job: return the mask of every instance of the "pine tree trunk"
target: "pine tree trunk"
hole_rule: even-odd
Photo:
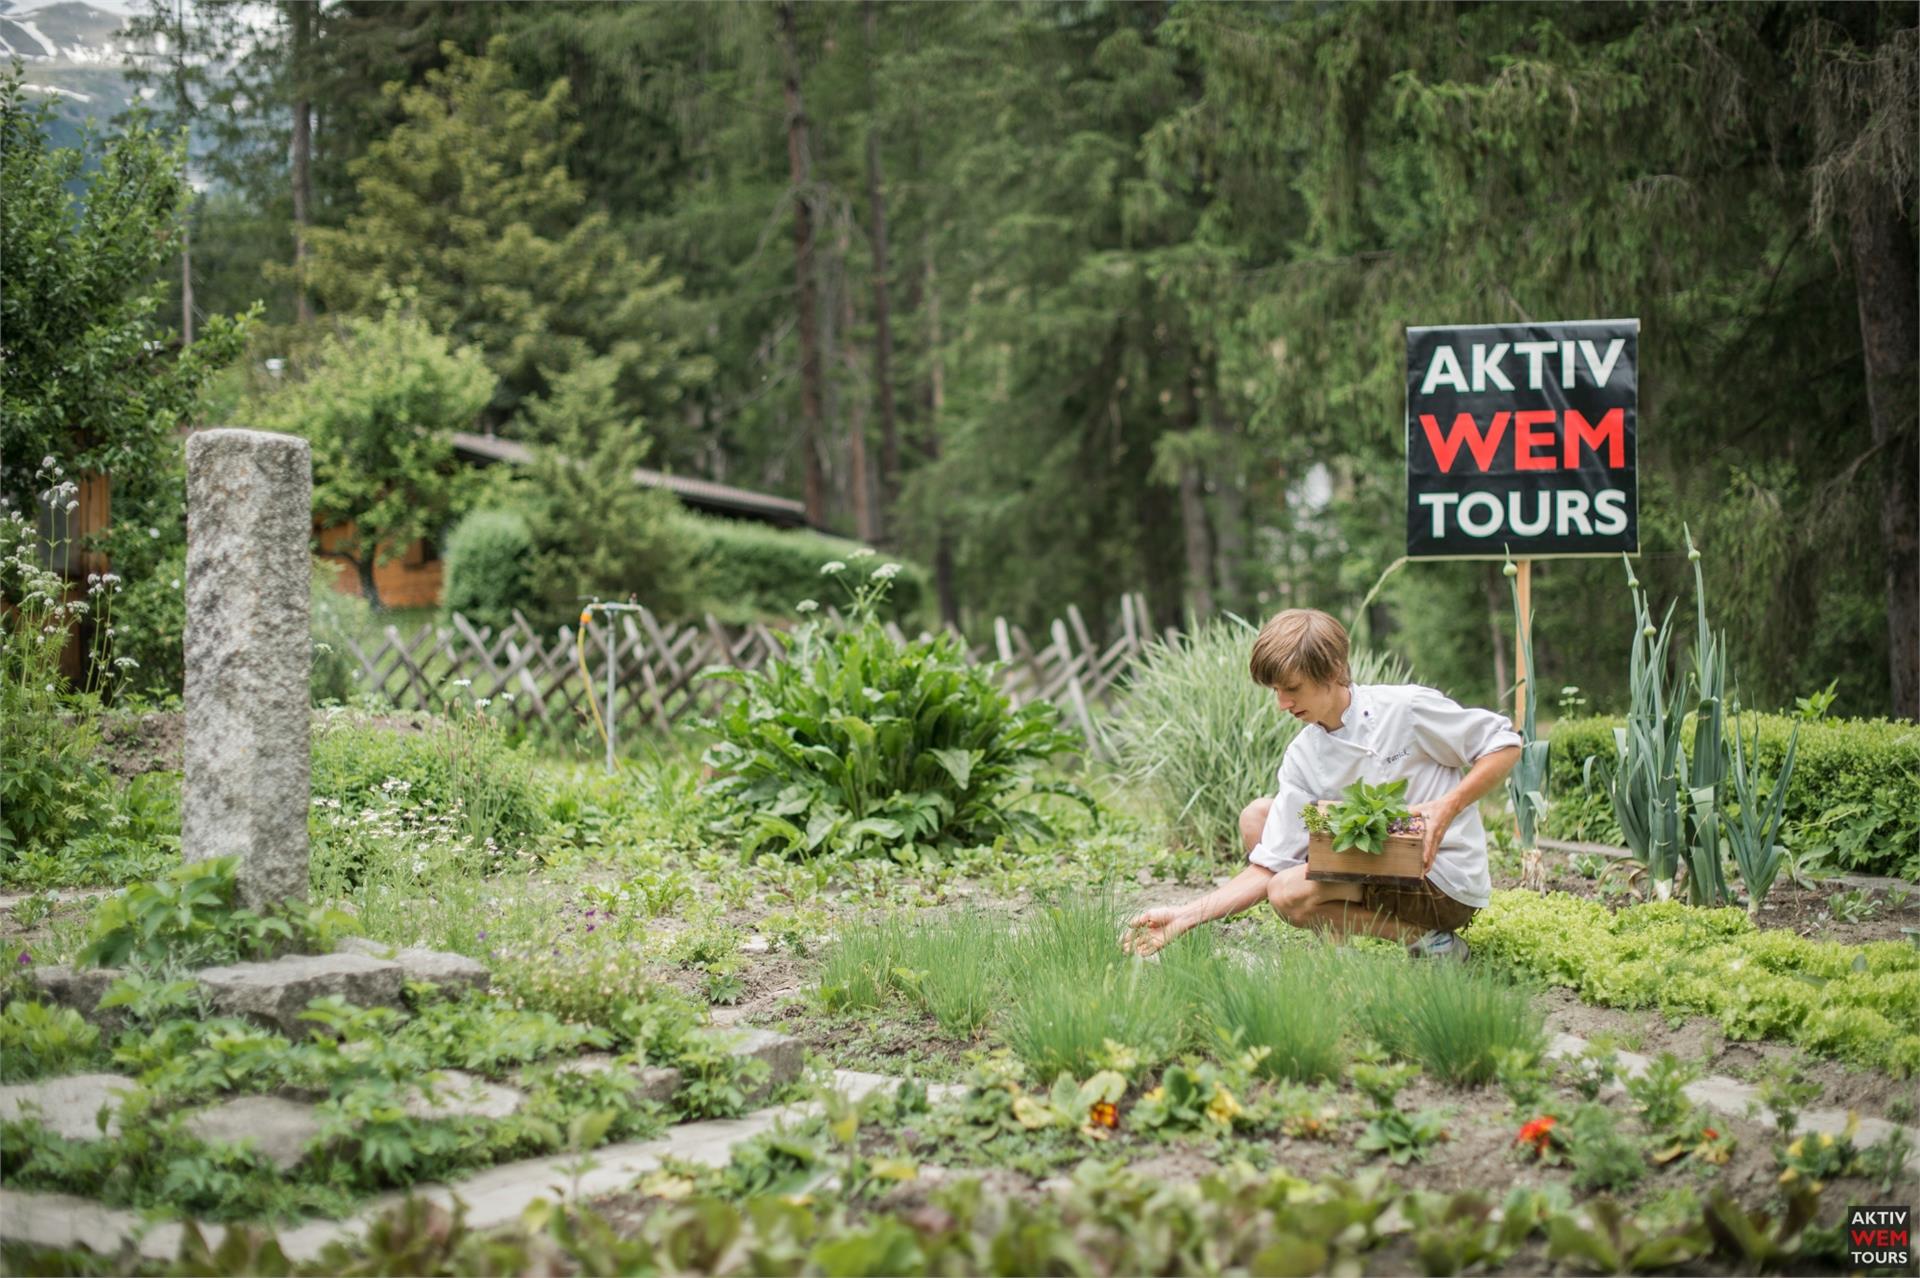
[[[898,495],[899,463],[897,415],[891,376],[892,353],[889,248],[884,187],[876,123],[878,100],[870,70],[868,83],[869,117],[866,141],[866,160],[872,251],[875,332],[874,375],[881,434],[880,517],[876,522],[879,534],[885,536]],[[877,59],[877,8],[872,0],[864,0],[868,65],[871,69]]]
[[[824,484],[819,452],[822,429],[822,375],[817,326],[818,320],[808,150],[808,128],[801,93],[796,14],[793,0],[785,0],[777,6],[785,68],[784,92],[788,115],[788,146],[791,192],[794,205],[794,232],[799,342],[801,351],[801,384],[802,448],[805,471],[804,501],[809,523],[818,528],[825,525]]]
[[[1916,262],[1912,227],[1884,197],[1874,194],[1855,201],[1850,216],[1850,247],[1856,282],[1871,431],[1883,484],[1880,517],[1886,572],[1890,696],[1893,716],[1920,719],[1920,490],[1920,422],[1916,422],[1916,347],[1920,345],[1920,318],[1916,314]]]
[[[191,345],[194,339],[193,317],[194,313],[194,302],[192,278],[191,241],[191,228],[192,206],[190,201],[182,229],[181,272],[182,295],[181,306],[181,329],[183,346]]]
[[[924,452],[929,462],[937,460],[940,454],[941,418],[944,406],[944,355],[940,300],[935,259],[930,232],[923,234],[923,303],[927,321],[927,419],[923,440]],[[947,519],[944,514],[937,516],[934,568],[936,594],[942,623],[958,629],[959,621],[952,532]]]
[[[311,192],[311,118],[310,77],[312,26],[315,5],[305,0],[290,0],[294,92],[291,151],[295,284],[294,306],[296,322],[303,324],[310,322],[312,313],[303,273],[308,253],[307,230],[310,220]]]
[[[351,561],[358,575],[362,596],[371,607],[378,609],[383,606],[378,590],[374,569],[376,552],[369,552],[365,557]]]
[[[1205,394],[1208,427],[1220,440],[1214,451],[1217,458],[1225,459],[1212,468],[1216,519],[1214,523],[1216,602],[1220,607],[1241,612],[1247,610],[1246,553],[1247,500],[1245,487],[1240,476],[1232,428],[1226,417],[1216,390],[1210,385]],[[1217,365],[1209,368],[1209,378],[1217,378]]]
[[[1187,606],[1196,622],[1203,622],[1215,614],[1211,579],[1213,564],[1212,539],[1208,528],[1201,467],[1197,459],[1189,458],[1181,463],[1179,478],[1179,498],[1184,545]],[[1199,399],[1193,376],[1185,378],[1185,431],[1190,434],[1201,430]]]
[[[865,544],[872,545],[878,539],[873,500],[873,485],[867,453],[865,424],[866,404],[863,396],[853,395],[847,397],[846,409],[849,453],[849,490],[858,538]],[[853,291],[843,278],[841,331],[850,337],[854,326]],[[850,369],[854,364],[851,348],[845,360]]]

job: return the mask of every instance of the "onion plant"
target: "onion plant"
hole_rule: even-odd
[[[1009,999],[999,1027],[1016,1054],[1043,1079],[1064,1071],[1082,1078],[1106,1064],[1111,1044],[1128,1050],[1146,1067],[1170,1057],[1181,1041],[1184,1016],[1181,982],[1170,979],[1160,968],[1119,951],[1122,915],[1109,897],[1076,899],[1053,904],[1012,940],[1009,950]]]
[[[1544,1049],[1544,1019],[1527,989],[1502,972],[1478,965],[1354,956],[1346,983],[1358,1027],[1395,1055],[1419,1062],[1430,1076],[1458,1087],[1478,1087],[1493,1079],[1504,1053],[1515,1051],[1537,1055]]]
[[[1345,1058],[1341,1043],[1351,1021],[1343,1001],[1328,996],[1336,984],[1338,956],[1325,944],[1231,955],[1221,954],[1203,933],[1183,938],[1166,952],[1170,961],[1175,960],[1193,1009],[1202,1048],[1217,1052],[1266,1049],[1255,1069],[1266,1077],[1306,1082],[1339,1077]]]

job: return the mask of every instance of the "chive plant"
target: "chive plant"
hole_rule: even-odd
[[[1544,1047],[1544,1017],[1534,1004],[1529,990],[1504,973],[1482,965],[1410,961],[1352,955],[1346,981],[1358,1028],[1396,1056],[1420,1063],[1430,1076],[1458,1087],[1478,1087],[1493,1079],[1501,1055],[1508,1051],[1539,1053]]]

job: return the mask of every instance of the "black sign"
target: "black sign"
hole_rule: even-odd
[[[1407,329],[1408,557],[1414,558],[1525,557],[1637,553],[1637,319]]]
[[[1902,1205],[1867,1206],[1849,1206],[1846,1227],[1850,1270],[1905,1272],[1911,1265],[1910,1207]]]

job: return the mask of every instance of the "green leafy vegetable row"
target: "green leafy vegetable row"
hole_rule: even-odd
[[[1920,1068],[1920,948],[1894,941],[1857,945],[1810,941],[1786,931],[1757,929],[1740,909],[1700,910],[1677,902],[1647,903],[1612,913],[1605,904],[1562,894],[1499,891],[1468,933],[1478,955],[1501,958],[1603,1005],[1712,1016],[1733,1039],[1782,1039],[1818,1053],[1910,1077]]]

